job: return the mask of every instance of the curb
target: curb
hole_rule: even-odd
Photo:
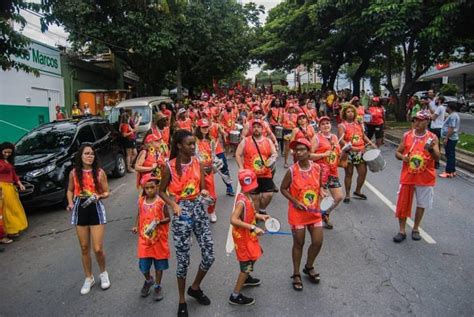
[[[474,162],[470,162],[461,158],[457,157],[456,158],[456,166],[457,166],[466,170],[472,173],[474,173]],[[401,140],[401,138],[395,135],[391,134],[390,133],[388,129],[387,129],[384,134],[385,138],[395,143],[399,144]],[[474,155],[474,153],[464,150],[460,149],[456,149],[456,153],[461,153],[465,155]],[[441,152],[442,156],[441,158],[444,163],[446,159],[444,154],[444,150],[442,149],[441,148]]]

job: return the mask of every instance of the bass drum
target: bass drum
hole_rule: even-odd
[[[231,145],[232,144],[238,144],[240,141],[240,131],[234,130],[235,131],[230,131],[229,137]]]

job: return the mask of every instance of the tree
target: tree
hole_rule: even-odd
[[[21,0],[6,0],[0,2],[0,65],[3,70],[15,69],[19,71],[31,72],[37,76],[39,76],[39,72],[35,69],[15,60],[15,57],[25,58],[30,55],[27,48],[30,42],[28,38],[24,36],[20,33],[15,31],[13,27],[14,23],[19,24],[21,29],[25,28],[26,23],[25,19],[20,14],[20,9],[28,9],[36,11],[40,9],[40,4],[31,3]]]

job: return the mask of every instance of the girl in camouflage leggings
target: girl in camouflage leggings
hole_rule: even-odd
[[[213,239],[209,227],[209,221],[200,199],[201,196],[205,197],[209,196],[209,192],[205,189],[204,171],[198,160],[194,155],[195,151],[195,141],[193,135],[185,130],[178,130],[173,136],[170,160],[164,170],[160,187],[160,196],[173,210],[172,229],[177,261],[177,275],[179,294],[179,301],[178,316],[188,316],[185,298],[185,286],[187,272],[190,260],[191,232],[194,232],[201,250],[202,259],[193,284],[189,287],[187,292],[189,296],[194,297],[201,305],[209,305],[210,301],[200,288],[201,282],[214,261]]]

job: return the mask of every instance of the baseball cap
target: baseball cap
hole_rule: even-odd
[[[331,119],[327,116],[324,116],[320,117],[318,121],[319,123],[324,120],[331,121]]]
[[[254,106],[252,109],[252,112],[255,112],[253,113],[258,112],[263,112],[262,108],[258,106]]]
[[[168,117],[164,114],[161,112],[157,112],[155,116],[155,121],[159,121],[163,119],[167,119]]]
[[[311,143],[305,138],[300,138],[296,140],[295,140],[290,143],[290,149],[294,150],[298,144],[302,144],[306,146],[308,149],[309,151],[311,148]]]
[[[160,140],[158,136],[152,133],[150,134],[145,138],[144,142],[145,144],[150,143],[154,141],[158,141]]]
[[[210,125],[209,121],[206,119],[199,119],[197,123],[198,126],[203,128],[205,127],[209,127]]]
[[[374,102],[380,102],[380,98],[376,96],[377,97],[373,97],[372,100]]]
[[[186,109],[184,108],[180,108],[177,113],[177,115],[180,115],[186,112]]]
[[[425,120],[430,120],[431,117],[429,112],[425,111],[420,111],[416,113],[415,119],[416,119],[424,121]]]
[[[145,184],[150,181],[155,181],[159,183],[159,179],[155,177],[150,173],[149,173],[147,174],[146,174],[141,178],[140,183],[141,187],[144,188]]]
[[[259,119],[255,119],[254,121],[253,119],[252,126],[256,124],[261,124],[259,125],[263,126],[263,121]]]
[[[251,191],[257,188],[258,186],[256,174],[251,170],[247,169],[242,169],[244,170],[239,171],[238,175],[239,183],[240,183],[242,192],[246,193]]]
[[[306,113],[302,112],[299,112],[297,116],[298,119],[303,116],[306,117],[307,117]]]

